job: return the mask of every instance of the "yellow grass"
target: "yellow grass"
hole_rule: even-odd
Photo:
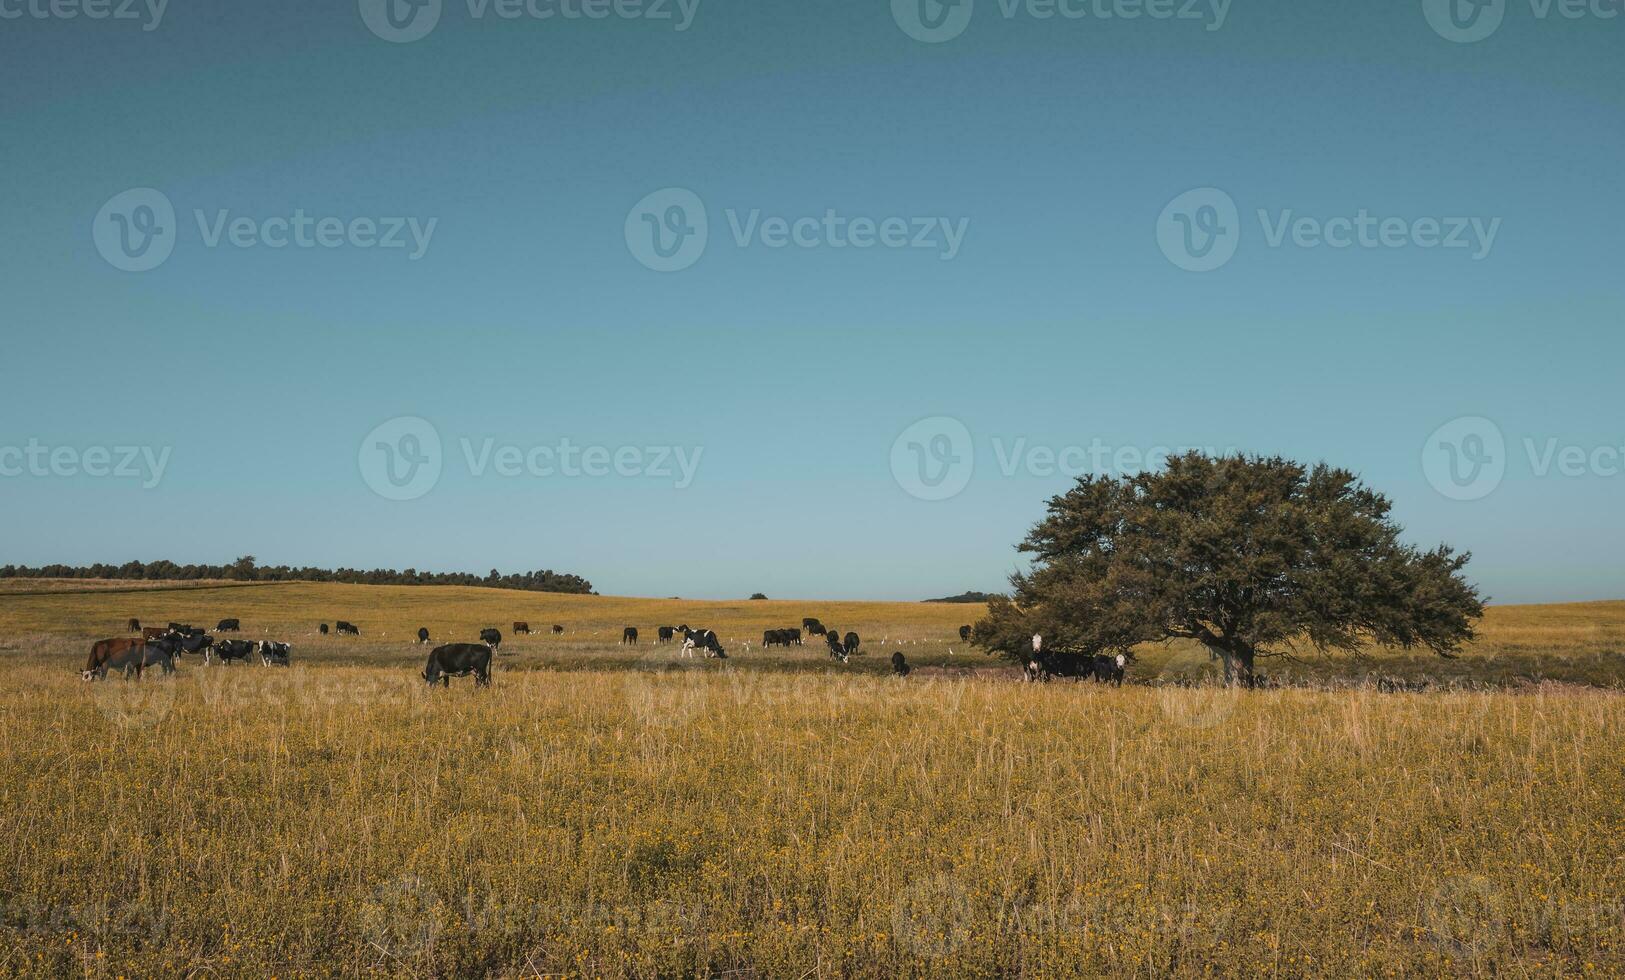
[[[289,585],[214,592],[0,597],[0,865],[0,975],[766,976],[1029,975],[1618,975],[1625,970],[1625,699],[1612,692],[1543,686],[1522,693],[1230,692],[1208,688],[1015,684],[997,672],[880,677],[881,648],[843,668],[807,652],[676,662],[668,651],[619,651],[618,627],[685,620],[737,638],[810,615],[948,663],[987,660],[961,651],[953,629],[975,615],[964,606],[807,603],[681,604],[461,590]],[[228,614],[297,643],[294,668],[184,666],[176,678],[82,684],[73,671],[87,637],[118,632],[127,616],[208,623]],[[517,620],[570,626],[566,639],[521,638],[490,690],[425,691],[415,678],[423,653],[403,639],[420,622],[446,637]],[[1555,656],[1605,647],[1623,617],[1616,605],[1495,610],[1484,643],[1543,646]],[[314,640],[312,626],[341,617],[362,625],[362,641]]]

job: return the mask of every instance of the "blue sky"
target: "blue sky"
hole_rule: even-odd
[[[1625,18],[1509,0],[1489,37],[1460,44],[1431,28],[1421,2],[1361,5],[1239,0],[1197,19],[1100,17],[1101,0],[1054,18],[1008,0],[975,0],[961,34],[937,44],[913,39],[886,0],[829,4],[700,0],[689,23],[614,15],[504,18],[477,0],[449,0],[425,37],[397,44],[370,31],[357,2],[254,5],[170,1],[160,21],[53,17],[37,0],[0,0],[0,313],[9,367],[0,402],[0,564],[168,559],[476,570],[550,568],[587,575],[602,592],[649,595],[916,598],[1000,586],[1019,560],[1012,547],[1068,476],[1009,456],[1021,449],[1230,447],[1347,465],[1392,497],[1412,540],[1473,550],[1472,575],[1498,601],[1625,597],[1621,388],[1625,194]],[[396,418],[424,419],[441,443],[438,480],[413,500],[387,500],[367,480],[368,433]],[[118,230],[102,207],[134,188],[153,188],[175,209],[170,254],[149,271],[117,269],[98,244]],[[657,272],[639,261],[640,201],[669,187],[690,192],[709,226],[702,252],[682,270]],[[1195,273],[1163,247],[1181,195],[1209,187],[1235,206],[1229,261]],[[974,469],[948,499],[923,499],[893,446],[920,419],[967,438]],[[734,235],[769,218],[902,223],[925,247],[843,248],[807,223],[808,248]],[[335,247],[268,247],[295,213],[336,222],[410,220],[433,231],[419,248],[362,247],[363,231],[338,233]],[[496,470],[498,449],[528,453],[572,445],[640,451],[631,475]],[[1424,465],[1442,426],[1490,438],[1491,475],[1455,490]],[[97,449],[130,446],[165,459],[161,478],[86,475]],[[1361,217],[1396,222],[1390,247],[1311,245]],[[656,472],[660,449],[699,453],[690,481]],[[1465,248],[1427,247],[1430,226],[1462,228]],[[29,467],[28,446],[63,450],[68,465]],[[938,221],[963,233],[949,259]],[[252,218],[240,248],[224,227]]]

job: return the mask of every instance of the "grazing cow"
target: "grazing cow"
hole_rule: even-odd
[[[240,632],[240,620],[236,618],[229,618],[220,620],[216,628],[216,632]]]
[[[657,628],[657,643],[662,644],[673,642],[675,632],[674,628],[670,626],[661,626]]]
[[[836,659],[846,662],[848,657],[844,650],[840,637],[833,631],[829,631],[826,635],[826,640],[830,655],[832,659]]]
[[[1094,656],[1092,664],[1092,676],[1095,681],[1101,683],[1108,683],[1120,688],[1124,679],[1127,660],[1126,655],[1119,653],[1114,656],[1102,654]]]
[[[335,628],[338,635],[354,635],[359,636],[360,632],[358,627],[346,621],[341,620],[336,622]]]
[[[160,639],[168,635],[170,631],[164,628],[154,627],[146,627],[141,630],[143,639],[148,640],[153,640]]]
[[[690,630],[686,626],[682,628],[685,635],[685,641],[680,652],[681,656],[692,657],[694,649],[701,649],[705,651],[708,658],[717,658],[726,659],[726,652],[721,646],[714,631],[708,629]]]
[[[843,646],[845,653],[849,656],[856,653],[859,648],[861,640],[858,634],[849,631],[845,634]]]
[[[324,623],[319,625],[319,633],[326,636],[330,632],[328,624]]]
[[[108,669],[119,669],[127,680],[133,674],[139,680],[143,675],[145,668],[152,666],[160,666],[164,675],[175,674],[173,640],[160,640],[151,642],[141,642],[114,656],[104,665],[99,675],[104,677]]]
[[[1055,677],[1066,677],[1076,679],[1091,678],[1094,673],[1094,660],[1092,656],[1060,652],[1041,652],[1034,655],[1027,665],[1029,679],[1045,681]]]
[[[500,647],[502,640],[502,636],[499,630],[492,628],[485,628],[480,631],[480,641],[495,650]]]
[[[959,636],[962,642],[968,642],[972,632],[971,626],[967,625],[962,625],[959,629]]]
[[[637,628],[628,626],[623,629],[623,636],[621,642],[622,645],[630,644],[634,645],[638,643],[638,632]]]
[[[900,677],[904,677],[908,676],[912,669],[901,651],[895,651],[891,656],[891,670],[894,675]]]
[[[562,635],[565,631],[564,626],[556,624],[552,626],[552,633],[555,635]]]
[[[787,644],[784,635],[784,631],[779,629],[764,630],[762,644],[764,649]]]
[[[425,627],[420,627],[417,632],[417,644],[425,644],[429,642],[430,638],[429,630]]]
[[[474,675],[476,687],[485,687],[491,684],[490,666],[493,648],[484,644],[452,643],[435,648],[429,656],[422,677],[431,687],[437,683],[449,688],[449,677]]]
[[[235,661],[247,661],[248,657],[256,651],[257,646],[254,641],[242,640],[224,640],[215,644],[212,650],[213,657],[217,657],[223,665]]]
[[[138,619],[134,618],[129,618],[127,628],[128,632],[140,632],[142,629],[141,625]]]
[[[81,673],[82,679],[87,680],[105,677],[107,666],[114,657],[142,646],[145,641],[132,638],[112,638],[94,642],[85,667]]]
[[[817,636],[826,634],[826,629],[817,618],[803,618],[803,629],[810,635]]]
[[[261,641],[258,646],[262,665],[288,667],[291,656],[291,645],[283,642]]]
[[[171,638],[174,642],[175,648],[172,653],[177,656],[181,654],[202,654],[207,662],[210,651],[214,645],[214,640],[206,634],[199,632]]]
[[[527,622],[519,621],[515,621],[513,625],[513,633],[516,635],[529,635],[531,630]]]

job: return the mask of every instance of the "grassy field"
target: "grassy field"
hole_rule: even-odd
[[[955,636],[974,607],[867,603],[691,603],[428,588],[275,585],[210,590],[0,594],[0,975],[802,976],[995,975],[1621,975],[1625,959],[1625,696],[1569,684],[1520,682],[1508,690],[1384,694],[1368,687],[1235,692],[1156,683],[1206,666],[1188,650],[1145,651],[1129,686],[1021,685]],[[75,673],[90,637],[120,634],[127,617],[211,624],[225,615],[296,646],[292,669],[205,668],[192,660],[174,678],[83,684]],[[1545,676],[1605,669],[1619,654],[1625,603],[1494,609],[1462,669],[1479,678],[1516,664]],[[492,690],[426,691],[416,677],[424,653],[407,639],[419,624],[448,639],[518,620],[570,630],[511,641]],[[813,652],[765,655],[744,643],[806,614],[863,634],[870,654],[843,666]],[[669,648],[620,649],[620,626],[683,622],[715,628],[730,648],[729,661],[675,660]],[[891,648],[931,667],[902,682],[882,675]],[[317,637],[314,625],[343,617],[363,627],[359,641]],[[1381,672],[1407,671],[1413,657],[1380,658]]]

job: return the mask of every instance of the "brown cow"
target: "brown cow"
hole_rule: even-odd
[[[528,622],[519,621],[515,621],[513,625],[513,633],[517,635],[522,634],[528,635],[531,631]]]
[[[85,667],[81,675],[83,680],[90,680],[100,677],[105,677],[108,662],[123,653],[143,650],[145,646],[145,639],[125,638],[102,639],[94,643]]]

